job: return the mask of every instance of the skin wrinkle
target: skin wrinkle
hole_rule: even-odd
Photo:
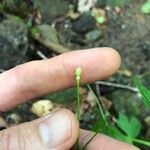
[[[70,82],[66,80],[66,74],[65,70],[62,65],[64,64],[62,63],[60,57],[61,59],[61,55],[57,57],[57,67],[56,65],[54,69],[52,69],[53,73],[53,76],[54,80],[53,78],[51,86],[47,89],[52,89],[51,87],[55,87],[53,89],[55,89],[59,90],[58,91],[63,89],[63,85],[67,86],[66,85]],[[53,92],[52,93],[56,90],[52,90],[49,92]],[[62,77],[64,79],[65,80],[61,81]],[[55,64],[56,62],[56,60],[54,59]],[[48,61],[47,64],[48,65],[49,65]],[[49,80],[51,81],[51,77]],[[60,87],[57,86],[60,85]],[[57,76],[58,75],[60,76]]]
[[[14,141],[13,143],[18,143],[19,147],[18,145],[19,149],[17,150],[24,150],[23,146],[24,148],[24,146],[23,142],[24,144],[24,140],[21,141],[21,138],[24,139],[23,134],[21,137],[21,130],[18,130],[20,129],[16,126],[17,137],[18,141]]]
[[[24,136],[23,131],[18,128],[16,129],[18,129],[18,133],[19,137],[18,136],[19,140],[19,143],[21,144],[19,144],[21,149],[19,150],[27,150],[26,146],[26,142],[24,141],[26,141],[25,134]],[[21,133],[22,133],[22,134],[21,135]]]
[[[70,78],[69,74],[68,73],[67,68],[64,62],[63,55],[60,55],[59,59],[60,57],[59,61],[60,59],[59,63],[60,62],[61,65],[62,63],[62,70],[63,68],[65,75],[66,73],[67,82],[65,78],[65,80],[68,84],[69,82],[69,80],[73,78]],[[73,83],[72,85],[69,86],[73,86],[73,84],[75,83],[73,82],[74,80],[70,83]]]
[[[13,130],[11,131],[10,129],[1,131],[4,133],[2,133],[3,135],[3,139],[2,139],[4,143],[3,142],[4,146],[4,150],[19,150],[18,147],[20,147],[18,143],[19,142],[18,139],[18,133],[15,126],[14,128],[13,126]],[[13,131],[15,132],[12,132]]]
[[[26,148],[24,149],[27,150],[31,150],[28,148],[32,146],[30,145],[34,145],[32,144],[34,143],[31,139],[32,136],[34,139],[34,135],[33,134],[31,137],[32,131],[30,135],[30,130],[33,128],[30,128],[30,124],[27,128],[26,126],[27,130],[27,131],[24,130],[23,132],[24,144]],[[27,137],[29,138],[26,138]]]
[[[5,135],[7,136],[6,141],[6,146],[7,148],[5,149],[9,150],[10,148],[9,149],[10,145],[10,135],[9,134]],[[4,131],[4,133],[5,133],[5,132]],[[8,133],[9,133],[9,132],[8,131]]]
[[[5,147],[6,146],[8,145],[6,143],[5,145],[3,140],[4,138],[3,139],[4,134],[2,133],[5,133],[1,131],[0,138],[0,144],[3,150]]]

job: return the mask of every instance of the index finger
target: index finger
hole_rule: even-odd
[[[0,111],[6,111],[11,108],[16,106],[26,101],[42,95],[53,92],[58,91],[71,87],[75,85],[75,70],[78,66],[82,69],[81,82],[82,84],[89,83],[94,81],[103,79],[111,75],[116,72],[120,65],[120,57],[118,53],[114,50],[110,48],[96,48],[94,49],[84,50],[71,52],[60,55],[51,59],[38,61],[34,61],[23,64],[16,67],[8,71],[7,71],[0,75]]]

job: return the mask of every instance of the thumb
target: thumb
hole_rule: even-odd
[[[68,110],[64,109],[61,110],[56,112],[51,115],[44,118],[38,119],[34,121],[13,127],[7,129],[0,132],[0,147],[4,150],[10,149],[13,150],[25,150],[23,149],[31,150],[35,149],[36,150],[67,150],[71,148],[75,143],[78,136],[78,124],[75,117],[73,113]]]

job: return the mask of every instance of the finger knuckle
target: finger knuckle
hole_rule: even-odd
[[[20,88],[22,79],[20,78],[22,78],[21,73],[20,65],[19,65],[14,68],[10,70],[10,74],[8,75],[11,77],[9,77],[11,80],[13,86],[15,90],[19,90]]]

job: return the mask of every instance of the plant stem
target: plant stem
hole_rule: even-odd
[[[139,139],[135,139],[130,137],[125,137],[128,139],[134,142],[135,143],[143,145],[150,147],[150,141],[147,141]]]
[[[132,139],[134,142],[140,144],[150,147],[150,142],[148,141],[146,141],[138,139]]]
[[[81,82],[77,81],[77,119],[80,124],[80,83]]]
[[[113,83],[105,81],[98,81],[94,83],[97,84],[107,86],[119,88],[129,90],[136,93],[140,93],[139,92],[137,88],[126,85],[119,84],[117,83]]]
[[[88,88],[92,93],[94,97],[100,111],[100,113],[102,117],[102,118],[105,122],[107,125],[107,120],[102,108],[97,97],[91,88],[90,85],[87,85]]]
[[[76,113],[77,117],[77,119],[80,127],[80,85],[81,73],[81,69],[79,66],[77,69],[76,67],[76,72],[75,73],[76,77],[77,91],[77,113],[76,111],[77,115]],[[77,143],[77,149],[80,150],[79,139],[79,138],[78,136]]]

